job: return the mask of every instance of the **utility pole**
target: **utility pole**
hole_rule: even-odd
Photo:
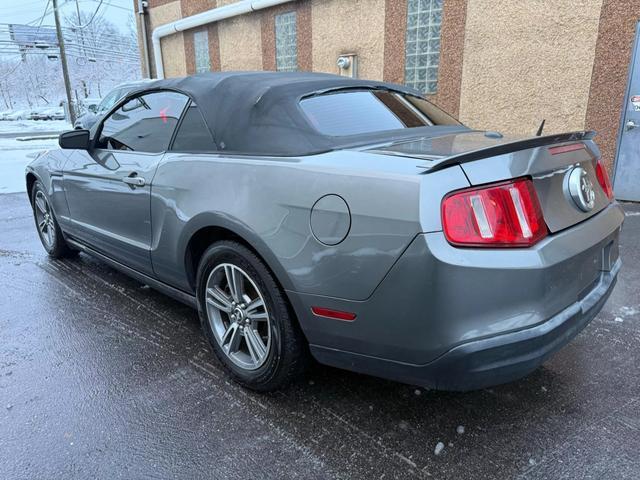
[[[57,37],[59,46],[61,65],[62,63],[62,69],[69,112],[71,123],[74,124],[76,119],[76,113],[73,104],[69,74],[62,30],[60,22],[58,7],[58,0],[52,0]]]
[[[78,29],[79,30],[83,56],[86,58],[87,57],[85,49],[85,44],[83,31],[81,17],[79,5],[79,0],[75,0],[76,11],[77,15]]]

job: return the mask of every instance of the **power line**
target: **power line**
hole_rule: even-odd
[[[126,33],[93,32],[99,37],[101,45],[107,42],[109,42],[120,45],[129,37]],[[80,30],[70,27],[62,27],[62,30],[65,34],[65,39],[76,37]],[[20,26],[19,24],[14,24],[0,23],[0,33],[10,31],[11,27]],[[42,24],[41,29],[54,30],[55,26],[43,25]],[[38,32],[38,30],[34,33],[29,33],[30,36],[35,37]],[[133,41],[125,42],[131,45],[138,45]]]
[[[123,10],[130,12],[134,15],[134,11],[130,8],[122,6],[107,2],[104,2],[104,5]],[[97,0],[78,0],[82,3],[92,2],[92,3]]]
[[[115,62],[136,65],[140,62],[138,58],[122,57],[115,55],[109,55],[102,53],[88,59],[85,55],[68,52],[66,56],[80,60],[81,59],[87,62],[79,65],[81,66],[99,61],[102,62]],[[45,56],[58,58],[58,54],[49,52],[31,52],[24,54],[27,56]],[[22,56],[23,55],[10,52],[4,52],[0,51],[0,54],[9,55],[18,55]],[[19,66],[22,64],[22,60],[18,65]]]
[[[40,19],[36,33],[36,37],[37,36],[39,32],[45,17],[47,14],[47,12],[50,2],[51,4],[51,0],[47,0],[43,14],[41,18]]]
[[[48,8],[51,1],[52,0],[47,0],[44,11],[40,19],[40,20],[36,34],[36,36],[39,32],[43,21],[47,13]],[[0,80],[3,80],[13,74],[21,64],[21,59],[9,72],[2,77],[1,76]]]
[[[70,22],[73,29],[74,28],[82,29],[86,28],[91,25],[91,24],[96,16],[96,15],[100,9],[103,3],[103,0],[100,0],[98,5],[92,16],[88,22],[84,25],[75,25]]]
[[[28,22],[28,24],[35,23],[36,21],[40,22],[38,23],[38,27],[39,29],[48,13],[48,10],[51,0],[47,0],[44,11],[42,15],[39,19],[37,18],[30,22]]]

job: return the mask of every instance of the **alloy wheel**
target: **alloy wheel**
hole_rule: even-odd
[[[215,267],[211,272],[207,280],[205,293],[206,309],[208,320],[217,342],[227,357],[236,365],[247,370],[255,370],[264,364],[267,359],[272,340],[270,319],[263,296],[256,284],[243,269],[233,264],[223,263]]]
[[[43,242],[48,249],[52,248],[55,240],[55,226],[53,217],[48,200],[42,191],[38,190],[35,196],[35,212],[38,231]]]

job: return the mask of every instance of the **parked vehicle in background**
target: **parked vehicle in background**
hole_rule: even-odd
[[[0,112],[0,121],[6,120],[6,116],[12,112],[12,110],[5,110]]]
[[[44,113],[48,107],[42,106],[38,106],[36,107],[32,107],[29,112],[26,119],[29,120],[40,120],[44,119]]]
[[[103,99],[98,97],[94,98],[89,97],[84,99],[79,102],[78,107],[78,116],[79,116],[87,112],[94,112],[97,110],[98,106]]]
[[[142,79],[144,80],[123,83],[117,86],[106,95],[97,105],[93,103],[85,103],[87,111],[78,117],[74,125],[74,129],[89,129],[107,112],[115,105],[115,103],[134,90],[143,86],[151,80],[149,79]]]
[[[14,121],[19,120],[27,120],[32,111],[29,110],[15,110],[5,115],[5,120],[10,120]]]
[[[65,113],[63,108],[61,107],[52,107],[49,114],[49,119],[52,120],[64,120],[65,118]]]
[[[45,107],[32,110],[31,114],[30,119],[35,120],[64,120],[65,116],[64,111],[62,107]]]
[[[229,72],[157,81],[117,103],[93,129],[67,132],[60,136],[61,150],[50,150],[27,166],[26,183],[42,245],[52,257],[59,258],[81,250],[198,309],[204,334],[227,372],[242,385],[262,391],[279,388],[303,370],[309,352],[321,363],[437,389],[469,390],[507,382],[528,374],[580,332],[600,311],[614,287],[621,264],[617,244],[624,214],[618,205],[591,131],[517,138],[467,128],[407,86],[321,74]]]

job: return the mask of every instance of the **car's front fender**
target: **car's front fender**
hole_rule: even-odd
[[[64,190],[63,177],[63,169],[68,157],[63,150],[52,150],[44,152],[27,165],[25,172],[25,180],[27,184],[27,193],[30,199],[30,192],[29,188],[33,183],[34,179],[43,185],[50,200],[50,204],[58,221],[63,223],[63,219],[69,217],[69,211]]]

